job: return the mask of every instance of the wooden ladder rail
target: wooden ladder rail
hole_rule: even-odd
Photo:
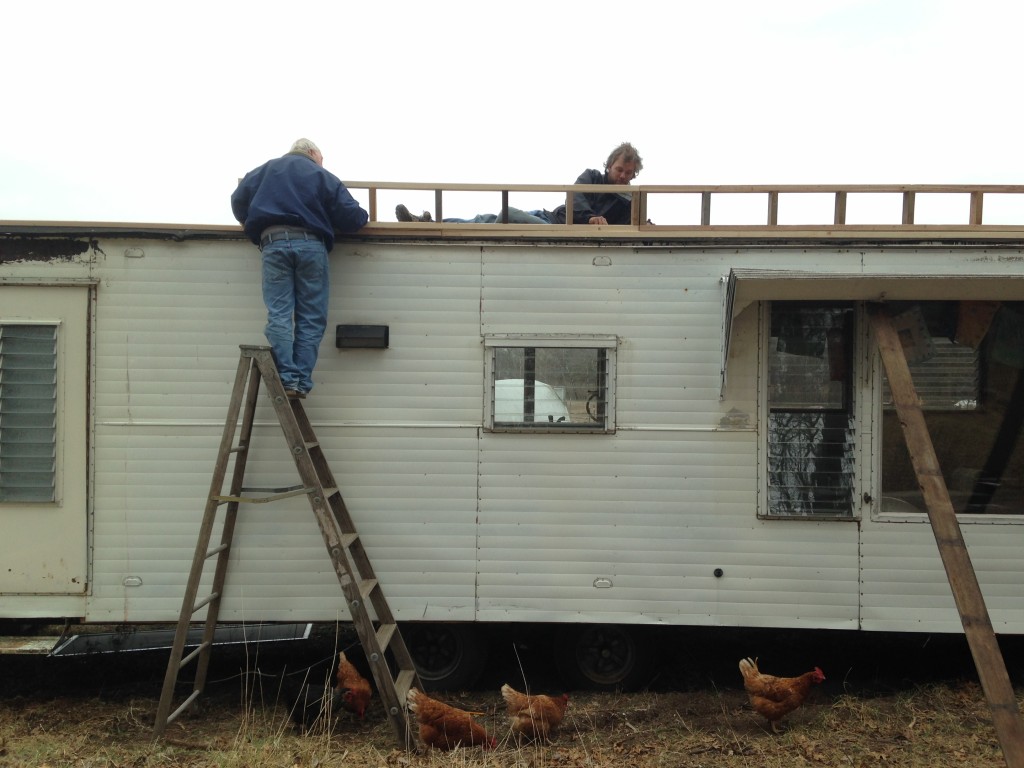
[[[869,315],[913,466],[926,504],[928,516],[966,636],[993,719],[995,730],[1008,768],[1024,768],[1024,726],[1016,698],[991,622],[987,609],[924,418],[899,336],[883,306],[879,304],[868,304]]]
[[[288,400],[268,347],[242,345],[238,370],[205,511],[162,690],[154,728],[155,736],[162,736],[168,724],[188,709],[202,692],[207,674],[239,503],[269,501],[300,493],[307,494],[336,572],[354,624],[399,746],[408,750],[413,743],[404,701],[409,687],[422,687],[410,655],[300,400]],[[295,489],[265,497],[244,497],[242,487],[261,380],[265,383],[282,430],[303,482]],[[192,693],[176,710],[171,710],[177,678],[184,667],[193,660],[199,659]],[[201,643],[191,654],[183,658],[191,617],[204,606],[208,609]],[[197,601],[198,591],[207,560],[218,557],[210,595]],[[227,506],[219,547],[209,549],[217,512],[222,503]],[[231,453],[237,454],[228,495],[221,492]],[[390,649],[398,675],[392,676],[385,653]],[[233,446],[238,419],[244,402],[238,445]],[[379,626],[375,629],[366,603],[373,608]]]

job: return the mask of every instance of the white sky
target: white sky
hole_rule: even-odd
[[[1024,3],[1014,0],[762,0],[498,3],[475,0],[302,2],[183,0],[175,3],[38,1],[5,5],[0,132],[0,220],[100,221],[233,224],[228,200],[238,178],[305,135],[321,146],[327,168],[347,181],[571,183],[585,167],[600,167],[609,150],[623,140],[634,142],[645,160],[639,184],[926,183],[1024,183],[1019,104]]]

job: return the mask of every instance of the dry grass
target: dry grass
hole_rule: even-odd
[[[251,766],[381,768],[757,768],[899,766],[909,768],[1005,766],[981,687],[971,681],[970,657],[962,643],[931,638],[889,638],[789,635],[778,633],[712,635],[706,643],[692,633],[664,657],[650,691],[632,694],[572,692],[566,719],[552,744],[518,746],[510,737],[499,684],[532,681],[535,692],[562,692],[540,681],[556,679],[544,666],[551,649],[542,642],[524,643],[524,654],[492,655],[482,689],[436,695],[459,708],[485,713],[480,720],[499,741],[498,750],[462,749],[447,753],[399,748],[376,695],[363,722],[344,712],[331,723],[300,734],[288,717],[294,689],[304,681],[330,684],[332,661],[355,640],[328,630],[321,643],[217,649],[206,690],[191,710],[170,724],[164,739],[154,740],[153,727],[167,656],[163,652],[66,659],[0,657],[0,768],[28,766],[91,768],[239,768]],[[735,661],[753,649],[771,659],[770,671],[801,670],[808,659],[828,670],[829,678],[803,707],[787,717],[784,732],[776,736],[748,704]],[[1007,647],[1006,660],[1024,659],[1018,643]],[[191,685],[181,683],[182,698]]]
[[[112,699],[60,697],[39,701],[22,698],[4,700],[0,713],[0,766],[150,767],[345,766],[352,768],[554,768],[693,767],[892,766],[1000,766],[1004,763],[979,686],[972,684],[938,684],[871,698],[845,693],[832,697],[820,695],[789,717],[787,731],[775,736],[749,707],[742,690],[620,694],[576,694],[559,735],[551,745],[516,746],[509,738],[498,691],[444,695],[447,702],[486,713],[483,722],[500,741],[498,750],[462,749],[447,753],[399,750],[377,699],[362,723],[345,713],[330,726],[301,734],[290,726],[286,704],[276,702],[274,689],[264,691],[245,682],[236,697],[222,695],[199,700],[196,708],[171,724],[164,739],[155,742],[151,733],[157,698]]]

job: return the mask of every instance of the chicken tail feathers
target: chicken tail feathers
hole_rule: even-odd
[[[502,697],[507,702],[511,703],[515,699],[521,695],[521,694],[506,683],[502,685],[501,690]]]
[[[745,680],[758,675],[759,671],[756,658],[752,659],[748,657],[739,661],[739,669]]]

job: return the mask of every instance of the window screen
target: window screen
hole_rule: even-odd
[[[51,502],[55,499],[57,372],[57,325],[6,324],[0,323],[0,502]]]
[[[855,428],[853,419],[852,354],[854,319],[852,306],[803,302],[773,302],[771,306],[771,331],[768,349],[768,473],[769,515],[790,516],[850,516],[853,510]]]

